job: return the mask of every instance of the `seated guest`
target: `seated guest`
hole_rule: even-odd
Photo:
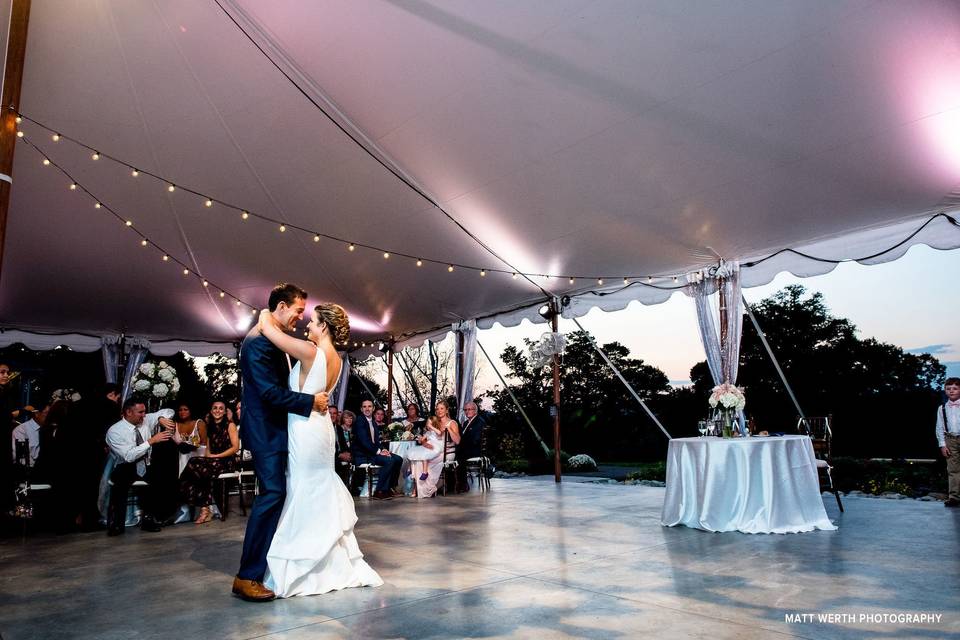
[[[389,449],[381,447],[381,433],[380,426],[375,422],[373,404],[370,400],[364,400],[361,406],[362,415],[358,419],[357,424],[353,430],[352,455],[355,465],[372,464],[381,466],[379,472],[377,486],[372,498],[377,499],[388,499],[392,497],[392,488],[396,486],[398,481],[402,462],[402,457],[390,453]]]
[[[407,451],[406,456],[411,462],[411,472],[415,476],[417,497],[422,499],[434,496],[437,491],[437,486],[442,473],[444,459],[445,445],[439,419],[435,415],[426,420],[426,427],[423,435],[417,438],[418,446],[412,447]]]
[[[475,402],[469,402],[463,407],[466,418],[460,433],[460,441],[456,447],[457,473],[457,479],[458,491],[464,492],[469,491],[469,485],[467,481],[467,474],[466,461],[471,458],[479,457],[483,455],[482,443],[483,439],[483,431],[486,425],[484,418],[478,414],[478,408]]]
[[[425,421],[419,417],[419,407],[414,403],[409,403],[405,408],[407,416],[403,423],[405,430],[414,434],[417,435],[423,434],[425,426]]]
[[[385,411],[381,408],[377,408],[374,412],[374,420],[383,439],[382,442],[386,442],[389,441],[389,435],[386,431],[386,422]]]
[[[340,416],[338,407],[334,406],[330,406],[328,409],[328,414],[334,427],[338,427],[340,424]]]
[[[115,536],[124,533],[127,498],[129,489],[133,482],[140,479],[144,480],[149,484],[141,495],[141,507],[144,513],[140,528],[146,531],[160,531],[163,519],[167,518],[170,501],[170,478],[176,479],[176,448],[172,440],[176,425],[170,418],[172,411],[168,409],[155,413],[147,414],[144,402],[131,398],[123,403],[121,420],[111,426],[106,435],[106,442],[116,462],[110,478],[113,484],[110,494],[108,513],[108,535]],[[154,433],[154,428],[159,424],[164,428]]]
[[[50,405],[46,405],[39,411],[34,412],[31,418],[15,427],[12,433],[12,458],[14,462],[24,462],[16,460],[16,445],[17,441],[27,441],[28,451],[28,462],[30,467],[35,466],[36,462],[40,455],[41,445],[41,430],[45,423],[50,409]],[[29,413],[29,409],[24,409],[23,414]]]
[[[201,506],[201,511],[195,521],[196,525],[208,522],[213,518],[210,506],[214,504],[213,489],[213,482],[221,473],[234,471],[236,455],[239,449],[238,427],[227,419],[225,403],[219,400],[212,403],[206,422],[207,446],[205,455],[191,458],[181,476],[180,490],[183,501],[193,507]]]
[[[335,467],[338,474],[352,494],[354,491],[349,484],[349,471],[352,460],[351,443],[353,436],[352,430],[356,415],[351,411],[347,410],[340,417],[340,424],[335,427],[336,433]],[[327,411],[332,411],[335,407],[331,407]]]
[[[189,460],[195,456],[198,448],[207,445],[207,438],[206,423],[202,420],[193,418],[189,404],[181,403],[177,406],[176,423],[176,436],[174,440],[178,440],[179,457],[178,474],[182,474]]]

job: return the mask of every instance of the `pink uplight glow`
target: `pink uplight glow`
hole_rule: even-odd
[[[360,331],[374,333],[384,332],[385,326],[374,321],[348,311],[348,314],[351,328]]]

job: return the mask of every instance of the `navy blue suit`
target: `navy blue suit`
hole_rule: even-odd
[[[240,579],[262,581],[267,568],[266,555],[276,529],[285,498],[288,437],[287,430],[288,413],[309,416],[313,408],[314,395],[295,392],[289,389],[289,363],[284,353],[263,336],[248,336],[242,342],[239,356],[242,385],[243,424],[241,434],[244,448],[251,451],[260,489],[250,513],[245,534],[240,569],[237,575]]]
[[[387,456],[379,455],[381,433],[372,418],[368,418],[362,414],[357,417],[353,427],[352,455],[355,465],[370,463],[381,466],[378,477],[376,491],[387,492],[393,487],[397,485],[403,460],[400,456],[393,454]],[[371,440],[370,424],[373,423],[374,435],[374,440]]]

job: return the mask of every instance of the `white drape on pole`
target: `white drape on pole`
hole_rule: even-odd
[[[722,263],[716,272],[693,281],[690,285],[696,304],[699,332],[713,381],[717,385],[727,382],[735,385],[737,378],[740,346],[742,334],[742,302],[739,263]],[[718,311],[724,315],[727,326],[726,339],[722,340],[718,324],[710,305],[710,294],[722,289],[726,306]]]
[[[121,402],[125,401],[130,395],[131,391],[132,382],[138,368],[144,361],[149,352],[150,344],[148,340],[140,338],[132,338],[128,337],[123,348],[129,350],[122,385],[122,395]]]
[[[101,339],[101,349],[104,367],[105,380],[109,383],[116,383],[119,363],[120,349],[119,336],[103,336]]]
[[[473,393],[476,362],[477,328],[476,320],[467,320],[454,325],[453,330],[463,336],[463,351],[462,356],[455,359],[456,364],[455,379],[458,383],[456,394],[458,405],[458,412],[462,415],[464,405],[473,400]]]

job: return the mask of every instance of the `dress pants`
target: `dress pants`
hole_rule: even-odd
[[[254,452],[253,457],[255,472],[259,482],[260,494],[256,497],[248,519],[244,540],[240,568],[236,576],[244,580],[262,581],[267,568],[266,557],[280,518],[286,494],[286,474],[288,451],[276,451],[274,452]]]
[[[945,436],[945,443],[951,455],[946,461],[947,465],[948,479],[948,498],[956,500],[960,500],[960,436],[955,436],[948,433]]]
[[[398,484],[403,459],[394,453],[389,455],[377,455],[371,458],[367,456],[356,456],[356,465],[372,463],[381,467],[378,474],[378,481],[375,490],[379,492],[387,492]]]

